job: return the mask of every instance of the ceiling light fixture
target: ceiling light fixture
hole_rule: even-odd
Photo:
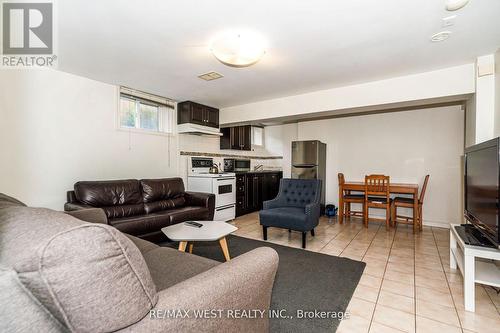
[[[265,53],[265,44],[262,38],[256,34],[249,32],[226,32],[217,36],[210,45],[210,49],[214,56],[222,63],[228,66],[240,68],[250,66],[258,62]]]
[[[449,38],[452,33],[451,31],[442,31],[438,33],[437,33],[432,36],[431,37],[431,41],[434,42],[440,42],[445,40]]]
[[[469,0],[447,0],[446,3],[446,10],[451,11],[455,11],[460,9],[467,5],[469,2]]]

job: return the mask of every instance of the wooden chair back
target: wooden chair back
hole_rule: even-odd
[[[389,199],[390,195],[390,177],[383,175],[365,175],[365,197],[372,196],[383,196]]]
[[[424,181],[420,195],[419,200],[420,203],[423,203],[424,198],[426,190],[426,189],[430,175],[426,175]]]
[[[345,178],[343,173],[338,173],[338,181],[339,185],[343,185],[345,182]]]

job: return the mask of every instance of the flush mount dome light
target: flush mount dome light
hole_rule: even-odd
[[[235,67],[245,67],[250,66],[258,62],[265,53],[265,44],[262,38],[256,34],[249,32],[226,32],[216,37],[211,44],[210,49],[214,56],[222,63],[228,66]]]
[[[449,38],[452,32],[450,31],[442,31],[438,33],[437,33],[432,36],[431,37],[431,41],[434,42],[440,42],[445,40]]]
[[[467,5],[469,2],[469,0],[447,0],[446,3],[446,10],[451,11],[455,11],[460,9]]]

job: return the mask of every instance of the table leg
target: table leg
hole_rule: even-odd
[[[413,201],[414,199],[413,206],[413,233],[416,233],[417,229],[418,209],[418,190],[416,190],[413,195]]]
[[[180,244],[179,245],[178,250],[182,252],[184,252],[186,248],[187,244],[187,241],[182,241],[178,243]]]
[[[342,224],[343,222],[344,209],[343,196],[343,189],[341,185],[339,185],[339,201],[338,214],[338,218],[339,224]]]
[[[193,246],[194,248],[194,243],[190,242],[192,243],[189,243],[189,253],[192,254]]]
[[[221,247],[223,253],[226,261],[229,261],[230,259],[229,251],[228,248],[226,238],[224,237],[219,240],[219,243]]]
[[[452,250],[456,249],[457,245],[457,242],[454,235],[452,231],[450,229],[450,255],[449,253],[450,259],[450,269],[457,269],[457,262]],[[453,226],[450,227],[453,228]]]
[[[476,257],[464,254],[464,270],[463,274],[464,284],[464,305],[466,311],[475,312],[475,258]]]

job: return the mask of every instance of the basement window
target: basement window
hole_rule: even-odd
[[[174,119],[175,111],[175,106],[174,102],[166,98],[153,95],[128,88],[122,87],[120,89],[119,120],[119,129],[139,130],[144,132],[157,133],[163,133],[172,134],[174,129],[175,120]]]

